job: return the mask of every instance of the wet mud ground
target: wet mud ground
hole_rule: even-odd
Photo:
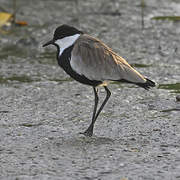
[[[178,0],[157,0],[145,1],[144,16],[144,30],[141,26],[141,10],[140,1],[127,0],[110,1],[106,0],[74,1],[41,0],[37,1],[23,1],[17,0],[18,11],[17,19],[27,21],[29,26],[23,27],[13,27],[8,34],[0,34],[0,169],[0,179],[5,180],[60,180],[82,179],[87,180],[176,180],[180,179],[180,103],[176,99],[180,92],[180,22],[168,20],[151,20],[155,16],[179,15],[180,9],[180,4]],[[94,100],[92,88],[75,82],[58,67],[56,60],[56,49],[52,47],[44,49],[41,47],[43,43],[51,38],[55,27],[64,23],[75,26],[101,39],[122,56],[140,72],[160,85],[149,91],[127,84],[111,84],[109,87],[112,92],[111,98],[98,119],[95,128],[95,134],[91,139],[78,134],[86,129],[90,123]],[[10,1],[2,0],[0,6],[12,12],[12,5]],[[100,98],[103,99],[105,95],[104,90],[100,89]]]

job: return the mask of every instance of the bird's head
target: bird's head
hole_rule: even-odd
[[[45,47],[49,45],[54,45],[58,47],[60,50],[60,48],[64,49],[69,46],[73,44],[76,39],[81,35],[79,34],[83,34],[83,32],[71,26],[67,25],[63,24],[65,25],[62,25],[56,28],[55,32],[54,33],[53,39],[44,44],[43,47]]]

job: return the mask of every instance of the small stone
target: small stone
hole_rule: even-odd
[[[176,97],[176,101],[178,101],[179,103],[180,99],[180,95],[177,95]]]

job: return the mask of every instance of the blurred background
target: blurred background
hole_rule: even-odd
[[[0,179],[43,179],[89,179],[145,180],[180,179],[180,132],[180,37],[180,0],[62,0],[0,0]],[[102,40],[116,52],[123,57],[134,67],[145,76],[154,81],[159,85],[148,92],[133,85],[127,84],[113,84],[109,86],[113,93],[109,102],[98,119],[95,129],[95,136],[89,139],[80,136],[77,132],[84,131],[90,122],[93,100],[92,88],[80,84],[74,81],[58,67],[56,57],[56,51],[55,47],[42,48],[42,44],[53,37],[53,33],[57,26],[64,24],[72,25],[85,32]],[[104,91],[102,90],[100,98],[104,98]]]

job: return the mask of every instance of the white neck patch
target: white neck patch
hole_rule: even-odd
[[[74,44],[75,41],[79,38],[80,34],[75,34],[75,35],[62,38],[63,39],[59,39],[55,41],[55,44],[59,46],[60,52],[59,53],[59,57],[63,52],[63,51],[69,47]]]

